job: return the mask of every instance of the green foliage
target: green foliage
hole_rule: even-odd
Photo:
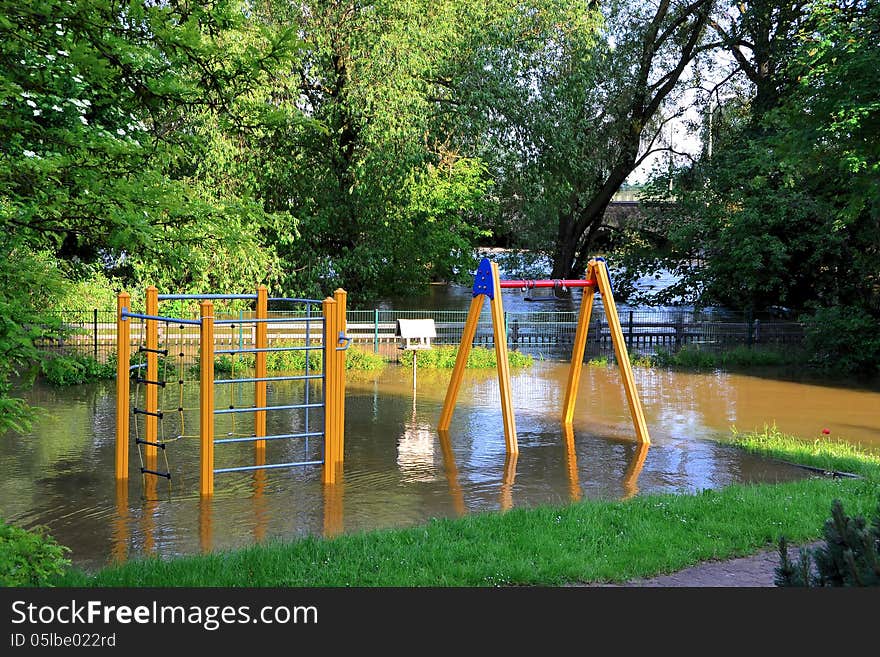
[[[69,549],[59,545],[42,527],[29,531],[7,524],[0,518],[0,587],[47,586],[56,578],[64,574],[71,562],[65,556]]]
[[[306,350],[295,351],[268,352],[266,357],[267,371],[274,372],[297,371],[305,371]],[[366,350],[351,346],[346,353],[346,370],[359,371],[378,371],[384,368],[387,363],[382,356]],[[255,365],[255,354],[243,354],[231,357],[222,355],[215,358],[215,373],[241,375],[246,370],[251,370]],[[317,344],[314,350],[309,350],[309,371],[315,373],[321,372],[323,368],[322,350]],[[287,340],[272,342],[273,347],[291,346],[296,347],[305,347],[305,341]]]
[[[865,309],[851,306],[818,308],[812,315],[805,318],[806,347],[811,356],[812,361],[823,368],[846,373],[853,373],[870,376],[880,373],[880,335],[877,331],[877,318],[868,313]]]
[[[867,333],[861,342],[852,338],[859,322],[876,324],[880,316],[880,175],[880,146],[874,137],[880,129],[880,51],[874,45],[880,14],[878,3],[833,3],[820,0],[787,8],[776,13],[776,3],[754,3],[767,20],[744,25],[744,29],[764,25],[763,40],[774,36],[779,40],[769,45],[775,59],[759,60],[768,53],[754,51],[755,59],[744,63],[745,71],[764,71],[765,82],[755,81],[755,93],[714,105],[711,139],[715,147],[692,165],[657,180],[652,192],[655,211],[645,227],[659,238],[644,252],[655,267],[658,246],[671,255],[666,264],[681,277],[657,302],[675,298],[701,304],[758,310],[781,305],[809,317],[815,313],[812,323],[835,322],[841,327],[840,342],[829,330],[830,348],[812,340],[819,362],[837,361],[851,370],[871,370],[870,360],[876,360],[876,341]],[[636,276],[639,265],[631,261],[629,273]],[[851,361],[845,354],[846,348],[857,352]]]
[[[4,292],[0,301],[0,428],[26,428],[27,405],[12,396],[11,379],[33,369],[38,355],[32,344],[37,337],[52,337],[58,326],[45,312],[60,301],[104,305],[109,288],[147,276],[171,290],[220,287],[233,291],[246,276],[249,290],[255,281],[273,280],[274,250],[262,240],[262,227],[277,220],[243,192],[240,196],[223,195],[199,180],[199,132],[204,122],[232,120],[232,104],[287,60],[296,37],[289,31],[270,32],[248,19],[236,0],[197,4],[50,0],[37,3],[0,2],[0,278]]]
[[[104,363],[96,360],[92,357],[76,354],[71,355],[47,354],[41,362],[41,374],[49,383],[59,386],[66,386],[87,383],[95,381],[116,378],[116,363],[114,359]]]
[[[780,366],[796,362],[799,356],[797,352],[790,351],[782,351],[770,348],[741,346],[726,350],[717,350],[703,349],[696,345],[686,345],[677,351],[659,350],[650,359],[652,365],[660,367],[692,369],[712,369],[766,367]]]
[[[380,355],[369,350],[356,347],[350,347],[346,353],[346,370],[357,371],[381,371],[387,365],[387,361]]]
[[[427,350],[418,351],[418,368],[443,369],[450,369],[454,367],[458,352],[458,347],[450,345],[443,345]],[[473,347],[470,352],[466,368],[485,369],[497,367],[497,360],[495,350],[482,347]],[[517,368],[530,367],[534,361],[533,356],[518,351],[508,350],[508,360],[511,368]],[[402,350],[399,355],[400,364],[408,368],[412,367],[414,351]]]
[[[789,558],[787,540],[783,537],[779,541],[780,564],[776,570],[776,582],[777,586],[820,587],[880,586],[880,506],[879,504],[870,528],[862,516],[850,517],[844,511],[842,502],[838,499],[833,501],[831,518],[825,521],[823,530],[824,544],[813,550],[801,548],[798,561],[793,563]]]
[[[20,432],[26,432],[30,426],[31,410],[23,398],[15,396],[14,383],[27,385],[36,374],[40,354],[34,344],[36,339],[60,337],[60,324],[58,319],[44,316],[46,297],[56,293],[61,287],[61,277],[51,261],[33,252],[11,236],[0,232],[0,288],[3,292],[0,296],[0,401],[0,433],[10,429]]]

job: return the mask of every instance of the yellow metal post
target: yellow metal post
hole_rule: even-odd
[[[129,527],[128,484],[127,480],[121,480],[117,479],[115,501],[116,512],[113,521],[112,540],[111,561],[116,564],[122,564],[127,560],[129,539]]]
[[[512,454],[518,454],[518,446],[512,398],[505,322],[500,284],[500,279],[498,265],[494,260],[491,264],[494,291],[493,298],[490,302],[492,316],[494,337],[502,415],[507,453]]]
[[[117,340],[116,425],[115,467],[115,476],[117,480],[127,480],[129,467],[128,459],[130,388],[130,373],[129,369],[130,353],[130,319],[121,317],[123,309],[130,309],[131,304],[130,295],[125,292],[120,292],[117,297]]]
[[[484,301],[484,295],[480,294],[473,297],[466,320],[454,367],[452,372],[438,426],[439,431],[447,431],[450,426],[458,394],[477,328]]]
[[[213,303],[209,300],[205,300],[200,303],[200,317],[201,321],[200,334],[200,449],[201,481],[200,490],[202,496],[212,496],[214,491],[214,312]]]
[[[156,467],[158,449],[156,445],[158,441],[158,385],[154,383],[147,383],[145,387],[146,397],[145,433],[146,439],[145,451],[146,467],[154,471]],[[146,331],[147,363],[146,380],[153,382],[158,382],[158,321],[147,319],[146,324]],[[154,286],[148,286],[146,290],[146,315],[158,316],[158,289]],[[139,372],[138,376],[143,376]]]
[[[332,484],[336,482],[336,465],[337,459],[335,451],[337,444],[336,436],[337,420],[337,406],[336,375],[337,371],[336,362],[338,353],[335,349],[338,335],[336,301],[329,297],[324,299],[322,306],[324,325],[324,460],[322,472],[322,482],[326,484]]]
[[[500,511],[509,511],[513,506],[513,499],[512,494],[515,481],[518,453],[514,452],[507,454],[505,461],[500,498]]]
[[[346,351],[336,351],[336,392],[337,396],[336,433],[336,446],[335,451],[338,467],[341,467],[344,461],[345,408],[345,379]],[[340,345],[339,336],[345,334],[347,323],[346,317],[347,307],[347,292],[342,289],[337,289],[334,294],[337,316],[334,349]]]
[[[650,444],[650,439],[643,411],[636,387],[634,377],[616,307],[612,293],[610,281],[604,261],[591,260],[589,265],[588,272],[594,272],[597,280],[610,330],[616,358],[622,378],[625,391],[637,438],[640,443]]]
[[[562,419],[564,425],[571,425],[575,407],[583,365],[583,361],[592,309],[595,291],[595,287],[584,288],[578,319],[563,406]],[[586,280],[596,280],[592,267],[587,269]]]
[[[207,554],[211,552],[213,548],[213,501],[211,497],[202,497],[199,502],[199,521],[200,547],[202,554]]]
[[[576,502],[580,500],[582,495],[579,482],[578,470],[573,429],[572,424],[564,424],[563,428],[566,453],[566,468],[569,480],[569,490],[571,501]]]
[[[266,319],[268,315],[268,291],[265,285],[261,285],[257,288],[256,319]],[[257,408],[265,408],[267,404],[267,385],[265,381],[256,381],[254,389],[254,403]],[[256,325],[255,336],[255,349],[266,349],[268,344],[267,335],[267,323],[258,321]],[[267,351],[257,351],[255,355],[255,378],[265,378],[267,374]],[[256,411],[254,415],[254,436],[259,437],[266,436],[266,411]],[[256,440],[255,445],[255,461],[257,465],[265,465],[265,456],[266,444],[265,440]]]

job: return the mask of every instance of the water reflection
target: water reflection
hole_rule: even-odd
[[[458,480],[459,476],[455,461],[455,457],[452,448],[449,432],[445,431],[438,431],[438,440],[440,444],[443,457],[444,471],[448,484],[449,490],[449,494],[452,500],[454,509],[457,516],[462,516],[466,514],[467,510],[464,500],[463,492]]]
[[[516,476],[516,468],[519,454],[515,452],[507,454],[505,459],[503,477],[501,486],[500,503],[500,507],[501,511],[509,511],[513,506],[513,488]]]
[[[198,493],[199,441],[184,437],[166,449],[172,480],[140,476],[137,457],[133,454],[129,485],[117,487],[113,475],[114,400],[112,386],[83,386],[62,391],[36,387],[29,400],[47,409],[30,436],[5,435],[0,441],[0,515],[22,526],[46,525],[60,543],[70,546],[75,564],[89,568],[152,554],[162,557],[241,547],[267,540],[412,525],[432,518],[594,498],[618,499],[654,492],[689,492],[747,481],[780,481],[804,476],[804,471],[747,455],[701,439],[725,434],[733,423],[745,430],[775,420],[782,430],[813,439],[827,426],[834,436],[845,431],[856,443],[880,445],[880,393],[723,374],[685,374],[635,369],[653,441],[650,451],[635,444],[626,402],[616,371],[586,366],[572,430],[564,432],[559,416],[568,367],[566,363],[537,362],[533,368],[513,373],[513,394],[521,449],[516,462],[505,461],[503,429],[497,407],[497,380],[494,371],[467,373],[449,435],[435,432],[449,372],[420,371],[418,403],[414,405],[410,372],[393,367],[379,375],[350,376],[347,401],[345,467],[336,486],[323,487],[318,467],[224,475],[212,500],[202,501]],[[266,463],[301,459],[303,451],[320,456],[321,445],[274,441],[266,446]],[[255,454],[248,444],[228,444],[218,456],[218,467],[249,462]],[[269,433],[291,433],[305,421],[295,410],[268,417]],[[271,392],[280,399],[302,398],[302,387],[278,383]],[[198,430],[187,421],[189,434]]]
[[[564,437],[565,453],[565,463],[569,486],[569,494],[572,502],[576,502],[580,500],[582,495],[579,482],[578,468],[573,427],[569,424],[563,424],[562,427]]]
[[[638,485],[638,480],[643,468],[649,449],[649,444],[636,442],[633,456],[623,476],[623,488],[624,490],[623,499],[628,499],[634,496],[639,492]]]

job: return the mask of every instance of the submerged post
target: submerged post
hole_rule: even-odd
[[[158,383],[158,349],[158,321],[153,318],[146,320],[146,339],[147,357],[146,378],[148,382],[145,389],[146,403],[145,430],[146,428],[145,455],[147,469],[155,470],[158,450]],[[158,289],[154,286],[148,286],[146,290],[145,311],[147,315],[158,316]],[[140,372],[137,376],[143,376]]]
[[[214,314],[213,303],[209,300],[205,300],[200,303],[200,442],[200,491],[202,496],[212,496],[214,489]]]
[[[594,259],[589,262],[589,271],[595,272],[595,274],[609,326],[618,366],[620,371],[637,439],[641,443],[650,444],[650,438],[641,404],[636,387],[633,373],[618,314],[611,289],[611,283],[604,260]]]
[[[337,327],[332,344],[337,356],[336,362],[337,398],[336,458],[338,466],[342,466],[344,460],[345,394],[345,381],[346,349],[339,350],[339,344],[346,332],[347,324],[347,292],[341,288],[334,291],[334,298],[336,302],[337,322]]]
[[[324,354],[323,372],[324,376],[323,386],[324,404],[324,461],[322,473],[322,482],[326,484],[336,483],[336,433],[338,411],[337,407],[336,376],[336,364],[339,352],[335,350],[338,333],[337,323],[336,300],[329,297],[324,299],[322,306],[324,325],[324,334],[323,338]]]
[[[129,311],[131,303],[130,296],[127,292],[120,292],[117,297],[117,331],[116,424],[115,475],[117,480],[128,480],[128,449],[129,427],[130,383],[129,374],[130,348],[130,320],[122,316],[123,311]]]
[[[266,319],[268,315],[268,290],[264,284],[257,287],[256,319]],[[254,403],[256,408],[265,408],[267,404],[267,385],[265,380],[255,382],[254,391]],[[267,378],[267,351],[257,351],[255,357],[255,379],[263,379]],[[256,326],[256,336],[255,345],[256,349],[266,349],[268,344],[267,335],[267,322],[257,321]],[[257,438],[266,436],[266,411],[255,411],[254,418],[254,434]],[[255,445],[255,457],[257,465],[265,463],[266,440],[256,440]]]

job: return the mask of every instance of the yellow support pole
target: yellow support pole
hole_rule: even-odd
[[[514,452],[507,454],[505,461],[501,490],[500,501],[500,511],[509,511],[513,506],[513,499],[512,494],[515,481],[518,453]]]
[[[562,421],[564,425],[571,425],[575,407],[583,365],[583,361],[592,309],[595,291],[595,287],[584,288],[577,325],[563,406]],[[597,280],[590,276],[594,269],[588,268],[586,276],[586,280]]]
[[[341,467],[344,461],[345,406],[345,387],[346,377],[345,373],[346,357],[346,351],[336,351],[336,390],[337,398],[336,431],[335,435],[336,443],[335,451],[338,467]],[[347,309],[347,292],[342,289],[337,289],[334,293],[334,299],[336,303],[336,310],[337,316],[334,349],[339,346],[339,336],[345,334],[347,323],[346,317]]]
[[[117,297],[117,333],[116,428],[115,475],[117,480],[127,480],[129,467],[128,459],[130,394],[130,373],[129,369],[130,355],[130,319],[121,317],[123,309],[130,309],[131,304],[130,295],[125,292],[120,292]]]
[[[213,303],[209,300],[205,300],[200,303],[200,316],[201,320],[200,335],[200,462],[201,469],[200,490],[202,496],[212,496],[214,491],[214,314]]]
[[[146,397],[145,433],[146,439],[145,451],[146,467],[152,470],[156,469],[158,449],[156,445],[158,441],[158,385],[148,382],[145,387]],[[146,379],[154,382],[158,380],[158,321],[147,319],[146,324],[146,330],[147,364]],[[158,289],[154,286],[148,286],[146,290],[146,301],[145,306],[147,315],[158,316]]]
[[[484,295],[480,294],[473,297],[466,320],[455,364],[452,372],[438,426],[439,431],[448,431],[450,425],[461,383],[472,346],[484,301]]]
[[[266,319],[268,315],[268,290],[264,284],[257,287],[256,319]],[[258,408],[265,408],[267,404],[267,385],[265,381],[257,381],[254,388],[254,405]],[[255,348],[264,349],[268,347],[267,332],[267,322],[257,322],[255,333]],[[265,378],[267,374],[267,353],[258,351],[255,355],[255,378]],[[254,416],[254,436],[259,437],[266,436],[266,411],[255,411]],[[260,465],[265,465],[266,440],[256,440],[255,445],[255,464]]]
[[[336,465],[337,459],[335,451],[337,445],[336,434],[338,412],[337,407],[336,375],[337,371],[336,362],[338,353],[335,349],[338,335],[336,304],[335,299],[329,297],[324,299],[322,306],[324,325],[324,460],[322,472],[322,483],[327,484],[336,484]]]
[[[567,472],[569,480],[569,491],[572,503],[580,500],[582,496],[581,490],[579,482],[578,470],[573,428],[571,424],[564,424],[563,429],[566,452],[565,459]]]
[[[511,455],[518,453],[518,446],[512,398],[504,314],[501,292],[499,271],[497,263],[493,261],[491,265],[494,293],[490,303],[492,317],[502,415],[507,453]]]
[[[618,366],[621,373],[624,387],[637,438],[640,443],[650,444],[650,439],[643,411],[635,383],[634,377],[616,307],[612,293],[610,281],[604,261],[591,260],[587,272],[594,272],[597,280],[610,330]]]

